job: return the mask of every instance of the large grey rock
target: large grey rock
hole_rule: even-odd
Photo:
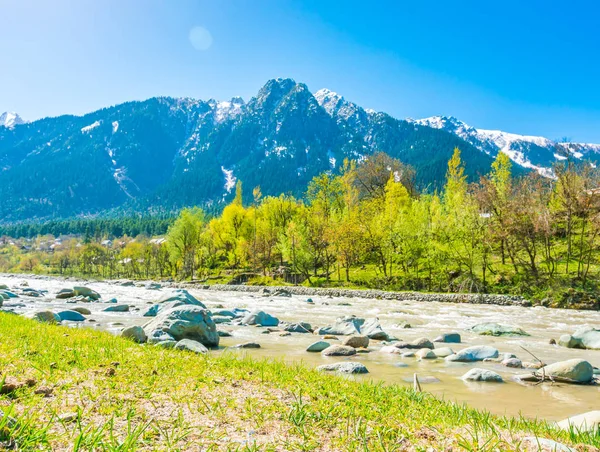
[[[600,432],[600,410],[595,410],[571,417],[565,419],[557,423],[558,427],[565,430],[570,430],[572,429],[576,432],[594,432],[596,433]]]
[[[205,354],[209,351],[203,344],[197,341],[189,339],[182,339],[175,344],[174,348],[180,350],[184,350],[192,352],[199,354]]]
[[[157,300],[155,304],[144,313],[144,317],[155,317],[162,309],[188,305],[198,306],[202,308],[206,309],[206,306],[192,295],[186,289],[176,289],[164,294]]]
[[[237,344],[231,347],[231,348],[244,349],[257,349],[261,348],[260,344],[253,342],[247,342],[245,343]]]
[[[433,353],[439,358],[445,358],[455,353],[454,352],[450,347],[441,347],[439,348],[434,348]]]
[[[56,295],[57,300],[58,299],[66,299],[75,297],[77,295],[73,289],[64,288],[66,289],[61,289]]]
[[[499,354],[498,350],[493,347],[484,345],[479,345],[466,348],[460,351],[455,354],[447,356],[445,361],[466,362],[482,361],[487,358],[497,358]]]
[[[562,335],[557,343],[562,346],[570,348],[590,349],[595,350],[600,350],[600,329],[597,329],[590,327],[579,328],[573,335]]]
[[[75,307],[71,310],[77,312],[84,315],[91,315],[91,311],[88,309],[84,307]]]
[[[434,352],[434,351],[428,348],[422,348],[415,353],[415,356],[420,359],[435,359],[438,357],[437,356]]]
[[[196,340],[208,347],[218,346],[219,342],[219,336],[209,311],[200,306],[188,305],[167,308],[160,311],[156,318],[147,323],[144,328],[150,342],[159,342],[170,338],[178,341],[184,339],[189,339]]]
[[[422,337],[423,338],[418,338],[414,340],[409,344],[409,348],[418,349],[426,348],[430,349],[434,349],[434,345],[429,339]]]
[[[445,333],[441,335],[434,339],[434,342],[451,343],[461,343],[461,337],[459,333]]]
[[[337,363],[322,365],[316,368],[320,371],[336,372],[350,374],[364,374],[368,373],[368,370],[363,364],[355,362],[341,362]]]
[[[360,333],[365,336],[369,337],[370,339],[377,340],[389,340],[389,336],[382,328],[380,324],[378,319],[374,318],[365,320],[364,322],[360,327]]]
[[[80,313],[73,310],[65,310],[67,311],[62,311],[57,314],[59,317],[61,321],[74,321],[78,322],[86,320],[84,316]]]
[[[121,331],[121,336],[132,340],[138,343],[143,343],[147,342],[147,336],[143,328],[139,326],[133,326],[125,328]]]
[[[369,345],[369,338],[366,336],[350,336],[346,338],[345,338],[341,341],[341,345],[349,346],[355,348],[367,348]]]
[[[593,370],[593,366],[587,361],[580,359],[570,359],[572,360],[563,361],[548,365],[541,368],[530,374],[525,374],[519,375],[515,378],[525,381],[539,381],[544,377],[549,380],[553,379],[560,382],[584,384],[591,383],[594,377]]]
[[[332,345],[322,351],[322,356],[350,356],[356,354],[356,349],[352,347],[348,346],[338,345]]]
[[[470,331],[481,335],[494,336],[528,336],[530,335],[520,328],[515,326],[495,323],[480,323],[470,328]]]
[[[361,326],[365,323],[364,319],[359,318],[352,316],[348,316],[350,317],[339,318],[333,325],[319,328],[317,331],[317,335],[361,335]]]
[[[324,341],[317,341],[308,346],[309,347],[305,350],[308,352],[321,352],[326,349],[332,345],[328,342]]]
[[[26,314],[25,313],[25,317],[44,323],[60,323],[61,321],[60,317],[53,312],[48,310],[40,311],[30,312]]]
[[[129,312],[129,305],[121,304],[116,304],[103,309],[104,312]]]
[[[504,382],[501,376],[495,372],[485,369],[478,368],[474,368],[465,373],[461,378],[465,381],[469,381],[492,382]]]
[[[279,325],[279,319],[263,311],[256,310],[246,314],[242,319],[241,323],[247,325],[259,325],[265,327],[274,327]]]

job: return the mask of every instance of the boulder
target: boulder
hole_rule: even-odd
[[[25,314],[25,317],[44,323],[60,323],[61,320],[59,316],[53,312],[48,310],[40,311],[32,312]]]
[[[439,358],[444,358],[453,354],[454,354],[454,352],[451,348],[447,347],[439,347],[441,348],[437,348],[433,349],[433,353]]]
[[[329,347],[330,347],[331,344],[325,341],[317,341],[308,346],[309,347],[305,350],[308,352],[321,352]]]
[[[153,345],[156,347],[158,347],[168,349],[173,349],[177,343],[177,341],[170,339],[172,340],[167,340],[158,342]]]
[[[252,342],[246,342],[248,343],[243,343],[232,346],[231,348],[246,349],[256,349],[261,348],[260,344]]]
[[[213,313],[212,317],[214,322],[217,324],[231,323],[232,319],[229,317],[217,315],[215,315]]]
[[[149,338],[149,342],[158,342],[171,339],[177,340],[188,339],[196,340],[208,347],[218,346],[219,342],[219,336],[209,311],[199,306],[187,305],[166,308],[160,311],[158,315],[144,326],[144,330]]]
[[[364,374],[368,373],[368,370],[363,364],[355,362],[341,362],[337,363],[322,365],[318,367],[317,366],[317,370],[322,371],[332,372],[336,372],[348,374]]]
[[[485,369],[478,368],[474,368],[465,373],[461,378],[465,381],[490,382],[504,382],[501,376],[495,372]]]
[[[274,327],[279,325],[279,319],[264,312],[265,311],[256,310],[248,313],[242,318],[241,323],[247,325],[257,325],[265,327]]]
[[[389,336],[382,328],[380,324],[378,319],[374,318],[365,320],[364,322],[360,327],[360,333],[365,336],[371,339],[376,340],[389,340]]]
[[[157,300],[155,304],[144,313],[144,317],[154,317],[163,309],[167,307],[171,308],[180,306],[189,305],[198,306],[206,310],[206,306],[192,295],[186,289],[176,289],[164,294]]]
[[[62,311],[57,314],[61,321],[74,321],[78,322],[81,321],[85,321],[85,317],[80,313],[73,310],[65,310],[67,311]]]
[[[213,310],[212,313],[213,317],[218,316],[234,318],[238,316],[231,310],[223,309],[216,309],[218,310]]]
[[[499,337],[500,336],[528,336],[530,335],[520,328],[515,326],[495,323],[480,323],[470,328],[470,331],[482,335]]]
[[[341,345],[348,346],[355,348],[367,348],[369,345],[369,337],[365,336],[350,336],[346,338],[345,338],[341,341]]]
[[[304,322],[299,322],[295,323],[291,323],[286,325],[285,324],[284,331],[290,332],[301,333],[311,333],[313,330],[312,326],[308,323]]]
[[[173,348],[180,350],[184,350],[199,354],[204,354],[208,353],[208,349],[201,343],[197,341],[189,339],[182,339],[175,344]]]
[[[352,316],[348,316],[350,317],[339,318],[333,325],[325,327],[320,328],[317,330],[317,334],[322,335],[357,335],[361,334],[361,326],[365,323],[364,319],[359,318]]]
[[[570,359],[572,360],[563,361],[548,365],[541,368],[530,374],[524,374],[516,376],[517,379],[524,381],[539,381],[544,377],[549,381],[553,380],[559,382],[581,384],[587,384],[592,382],[594,377],[593,372],[593,366],[587,361],[580,359]]]
[[[418,338],[413,341],[409,344],[409,348],[418,349],[426,348],[430,349],[434,349],[434,345],[429,339],[425,338]]]
[[[57,300],[58,299],[66,299],[75,297],[77,295],[73,289],[64,288],[66,289],[61,289],[56,295]]]
[[[132,340],[138,343],[143,343],[147,342],[147,336],[143,328],[139,326],[133,326],[125,328],[121,331],[121,336]]]
[[[83,315],[91,315],[91,311],[88,309],[84,307],[75,307],[71,310],[77,312]]]
[[[405,353],[406,350],[402,348],[395,347],[394,345],[387,345],[389,346],[385,346],[380,349],[380,352],[394,354],[400,354],[398,355]],[[414,357],[414,352],[413,355]]]
[[[564,335],[560,337],[558,344],[565,347],[574,348],[600,350],[600,329],[597,329],[589,327],[579,328],[573,335]]]
[[[510,358],[502,361],[502,365],[503,365],[510,368],[521,368],[523,367],[522,362],[520,359],[516,358]]]
[[[461,343],[461,337],[459,333],[445,333],[435,338],[433,342],[450,343]]]
[[[2,295],[2,297],[6,299],[14,298],[18,298],[20,297],[16,294],[8,290],[0,290],[0,295]]]
[[[323,356],[350,356],[356,354],[356,349],[352,347],[348,346],[338,345],[332,345],[327,348],[321,352]]]
[[[558,427],[565,430],[570,430],[572,429],[576,432],[587,432],[598,433],[600,430],[600,410],[596,410],[571,417],[565,419],[557,423]]]
[[[88,298],[95,301],[101,298],[99,294],[95,291],[87,287],[81,286],[74,286],[73,291],[76,296],[80,295]]]
[[[487,358],[497,358],[499,354],[498,350],[493,347],[484,345],[476,346],[469,347],[459,351],[455,354],[447,356],[445,361],[456,362],[467,362],[482,361]]]
[[[117,304],[116,305],[110,306],[102,310],[105,312],[128,312],[129,310],[129,305],[121,304],[122,305]]]
[[[438,357],[437,356],[434,352],[434,351],[428,348],[422,348],[415,353],[415,356],[420,359],[435,359]]]

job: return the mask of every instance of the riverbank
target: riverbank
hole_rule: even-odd
[[[314,450],[423,450],[429,447],[435,450],[465,449],[478,450],[539,450],[536,438],[553,439],[565,444],[600,447],[597,435],[560,431],[548,423],[515,418],[496,417],[396,385],[385,385],[326,375],[300,364],[287,365],[280,361],[250,359],[237,353],[198,355],[186,352],[139,345],[104,332],[42,324],[14,315],[0,314],[0,367],[4,381],[0,397],[0,406],[5,415],[0,420],[0,442],[22,450]],[[6,383],[18,383],[11,391]]]

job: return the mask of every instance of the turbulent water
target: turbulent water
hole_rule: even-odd
[[[306,297],[263,297],[255,294],[196,290],[190,289],[191,293],[206,304],[209,309],[221,305],[226,308],[261,309],[283,321],[305,321],[314,327],[329,325],[339,316],[354,315],[365,318],[378,317],[385,331],[400,339],[408,341],[421,337],[434,338],[443,332],[460,332],[463,344],[435,344],[439,346],[449,346],[456,351],[468,346],[486,344],[494,346],[501,352],[512,352],[524,361],[535,361],[522,347],[526,348],[547,364],[577,357],[587,360],[596,367],[600,367],[600,351],[569,349],[549,344],[549,340],[574,331],[583,325],[600,326],[600,312],[505,306],[400,301],[353,298],[331,298],[312,296],[313,304],[306,303]],[[519,415],[553,420],[597,409],[600,402],[600,386],[584,386],[561,384],[524,385],[513,381],[512,377],[528,370],[512,369],[493,363],[449,363],[441,359],[420,361],[380,352],[377,341],[371,341],[371,353],[355,355],[351,360],[364,363],[371,373],[357,378],[378,380],[403,385],[411,385],[414,372],[420,376],[423,389],[446,399],[460,402],[498,414]],[[315,335],[295,333],[284,338],[276,334],[262,334],[263,327],[218,325],[219,329],[230,331],[233,337],[221,338],[221,349],[212,353],[224,353],[228,346],[250,341],[261,343],[261,349],[234,352],[260,357],[300,361],[312,366],[348,359],[323,357],[318,353],[306,353],[305,348],[319,338]],[[108,305],[101,303],[80,304],[90,310],[95,323],[64,322],[70,325],[102,329],[117,333],[126,325],[142,325],[148,321],[142,314],[162,293],[171,289],[149,290],[143,287],[125,287],[104,282],[86,282],[86,286],[100,292],[104,301],[115,297],[119,302],[131,305],[131,312],[121,313],[102,312]],[[31,288],[48,291],[46,298],[22,297],[5,301],[4,308],[23,313],[31,310],[50,309],[56,312],[75,307],[53,297],[61,289],[82,283],[46,278],[0,275],[0,283],[18,287],[25,280]],[[520,326],[532,336],[507,338],[480,336],[465,330],[480,322],[493,322]],[[502,375],[506,383],[466,383],[459,378],[472,367],[488,368]],[[408,322],[413,328],[406,329],[397,326]]]

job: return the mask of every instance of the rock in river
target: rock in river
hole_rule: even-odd
[[[350,356],[356,354],[356,349],[352,347],[348,346],[338,345],[332,345],[321,352],[323,356]]]
[[[86,320],[84,316],[80,313],[73,310],[65,310],[67,311],[62,311],[57,314],[60,317],[61,321],[77,321],[77,322]]]
[[[341,345],[349,346],[355,348],[367,348],[369,345],[369,338],[366,336],[354,335],[356,336],[350,336],[346,338],[345,338],[341,341]]]
[[[470,331],[481,335],[494,336],[528,336],[530,335],[520,328],[515,326],[495,323],[480,323],[470,328]]]
[[[279,325],[279,319],[268,314],[263,311],[255,310],[245,315],[240,323],[247,325],[259,325],[265,327],[274,327]]]
[[[318,366],[316,370],[323,371],[336,372],[350,374],[364,374],[368,373],[368,370],[363,364],[355,362],[343,362],[339,363],[329,364]]]
[[[328,342],[324,341],[317,341],[308,346],[309,347],[305,350],[308,352],[321,352],[326,349],[332,345]]]
[[[189,339],[182,339],[175,344],[174,348],[180,350],[184,350],[193,352],[199,354],[206,354],[209,350],[202,344],[200,342]]]
[[[576,348],[587,349],[600,350],[600,329],[597,329],[589,327],[585,327],[578,330],[572,335],[565,335],[561,336],[558,343],[562,346],[570,348]]]
[[[39,311],[27,313],[25,317],[36,320],[40,322],[47,323],[60,323],[61,321],[60,317],[52,311],[46,310],[44,311]]]
[[[150,341],[154,343],[166,340],[180,340],[186,338],[196,340],[208,347],[218,346],[219,342],[219,336],[209,311],[199,306],[187,305],[168,308],[161,310],[157,317],[149,322],[144,326],[144,330]]]
[[[108,307],[103,310],[105,312],[129,312],[129,305],[119,304],[115,305],[113,305]]]
[[[461,343],[461,337],[459,333],[445,333],[441,335],[434,339],[434,342],[449,343]]]
[[[147,340],[147,336],[143,328],[139,326],[133,326],[125,328],[121,332],[121,336],[132,340],[138,343],[145,343]]]
[[[463,362],[467,362],[482,361],[487,358],[497,358],[499,354],[498,350],[493,347],[484,345],[474,346],[466,348],[460,351],[455,354],[447,356],[445,361]]]
[[[473,368],[461,377],[465,381],[495,382],[504,382],[501,376],[495,372],[489,370],[478,368]]]
[[[342,318],[338,318],[336,322],[332,326],[322,327],[317,330],[317,335],[358,335],[361,333],[360,329],[363,324],[366,320],[352,316]]]
[[[517,379],[524,381],[540,381],[543,377],[550,381],[553,380],[560,382],[582,384],[586,384],[591,383],[594,377],[593,372],[593,366],[587,361],[580,359],[570,359],[572,360],[563,361],[548,365],[541,368],[530,374],[524,374],[516,376]]]
[[[143,315],[147,317],[155,317],[162,309],[188,305],[198,306],[202,308],[206,309],[206,306],[192,295],[186,289],[177,289],[165,294],[157,300],[155,304]]]
[[[309,323],[305,322],[299,322],[295,323],[291,323],[286,325],[285,324],[284,331],[288,332],[303,333],[309,333],[313,331],[312,327]]]
[[[78,296],[80,295],[88,298],[95,301],[101,298],[100,294],[99,294],[95,291],[89,288],[82,286],[76,286],[73,288],[73,292]]]

